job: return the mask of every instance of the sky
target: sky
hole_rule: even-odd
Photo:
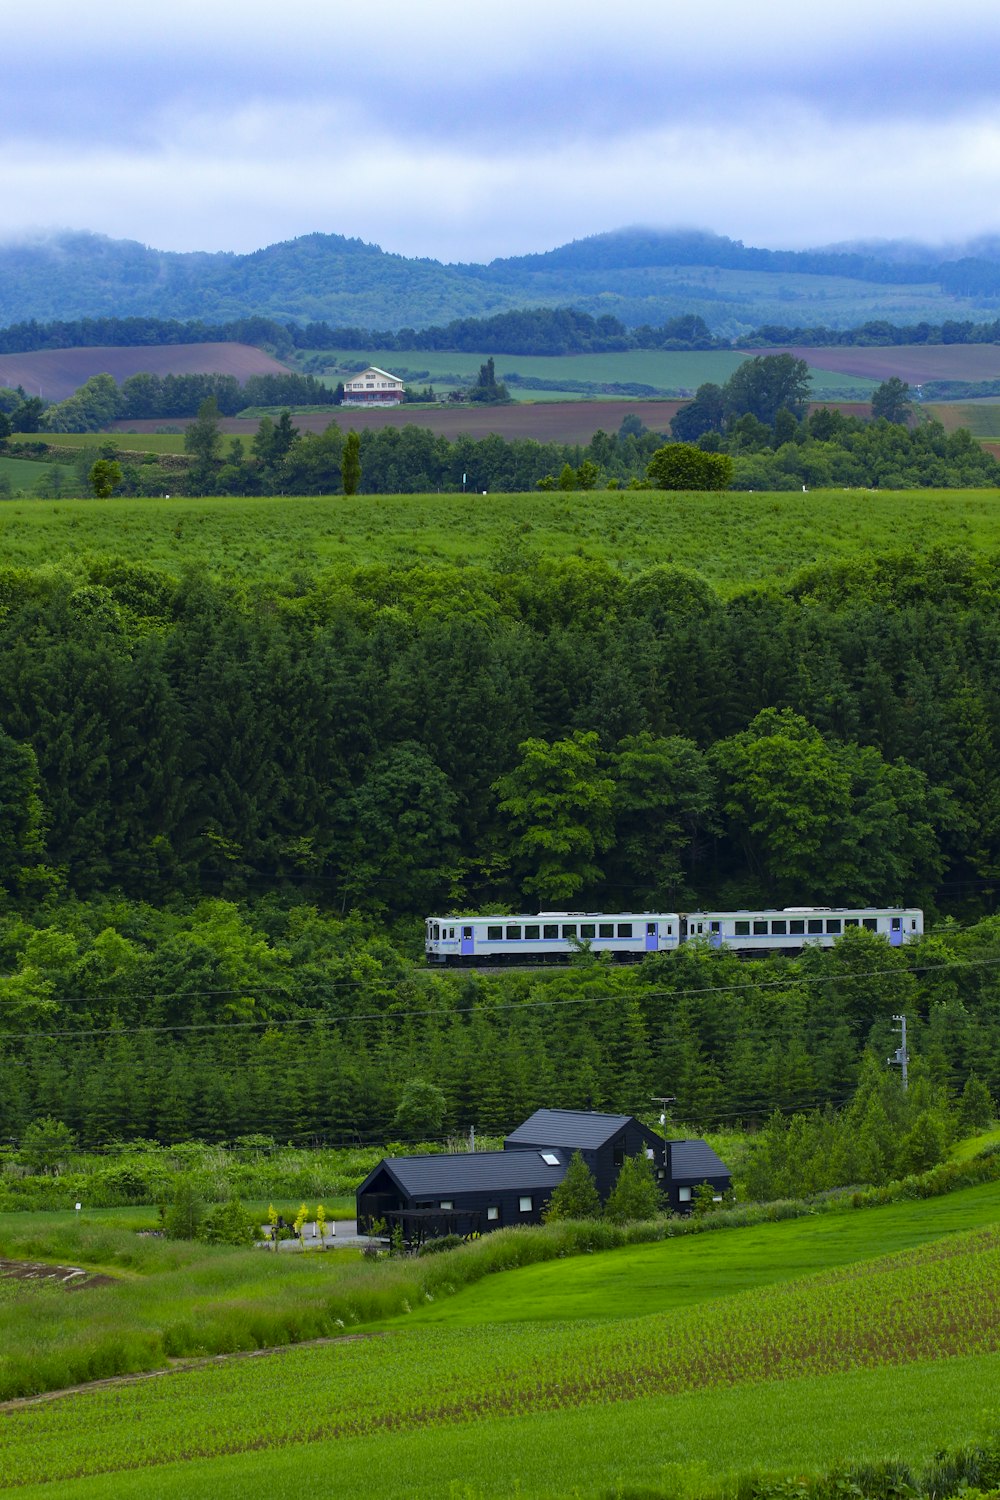
[[[626,0],[591,7],[583,0],[511,0],[487,7],[464,0],[284,0],[145,0],[49,0],[37,17],[20,5],[5,15],[0,64],[0,240],[62,229],[85,229],[166,249],[248,251],[314,231],[346,234],[405,255],[466,262],[542,250],[594,233],[634,224],[709,229],[755,245],[796,248],[875,238],[951,243],[1000,229],[1000,7],[984,0],[956,0],[946,9],[925,0],[839,0],[836,7],[771,0],[766,8],[728,0],[682,7],[674,0]]]

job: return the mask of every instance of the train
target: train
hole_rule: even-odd
[[[471,916],[435,916],[426,918],[425,952],[428,964],[457,967],[494,966],[523,963],[538,964],[566,962],[583,949],[599,954],[608,953],[615,962],[637,962],[650,953],[672,952],[693,941],[747,955],[785,951],[797,952],[807,945],[831,948],[849,928],[863,928],[884,938],[892,948],[917,940],[923,935],[923,912],[919,908],[901,907],[880,908],[802,907],[730,911],[596,913],[546,910],[535,914]]]

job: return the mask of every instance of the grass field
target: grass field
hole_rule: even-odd
[[[494,355],[497,378],[506,379],[509,374],[555,382],[584,382],[596,384],[642,384],[666,396],[690,396],[705,381],[723,384],[748,355],[731,351],[672,351],[634,350],[625,352],[556,356]],[[363,360],[405,375],[408,384],[419,386],[429,383],[446,388],[461,379],[474,379],[490,352],[454,353],[431,351],[348,351],[332,349],[312,352],[329,362],[330,378],[340,378],[346,364]],[[847,373],[810,363],[814,392],[830,397],[862,395],[878,382],[866,376]],[[510,393],[518,402],[544,399],[546,394],[511,383]],[[564,399],[574,393],[565,385],[561,398],[554,392],[548,396]]]
[[[933,546],[996,549],[1000,537],[1000,507],[996,491],[926,491],[876,493],[855,491],[709,496],[649,492],[495,495],[486,504],[477,496],[413,496],[235,499],[13,501],[0,504],[0,545],[6,566],[72,565],[87,554],[113,555],[172,571],[197,563],[220,576],[276,579],[338,566],[371,564],[487,566],[515,540],[527,563],[533,558],[594,558],[633,573],[665,562],[698,571],[723,591],[772,577],[782,577],[815,560],[850,556],[860,551],[920,551]]]
[[[416,1266],[427,1279],[421,1305],[381,1336],[311,1346],[257,1358],[215,1361],[149,1381],[113,1385],[55,1402],[9,1407],[0,1413],[0,1483],[27,1494],[235,1496],[250,1487],[283,1497],[320,1485],[324,1494],[347,1495],[374,1482],[385,1495],[586,1495],[614,1485],[673,1481],[675,1493],[691,1494],[735,1469],[819,1467],[844,1459],[900,1454],[915,1463],[942,1447],[986,1434],[1000,1419],[1000,1237],[996,1189],[969,1189],[942,1199],[642,1245],[497,1275],[449,1296],[449,1275],[458,1281],[461,1258],[480,1254],[476,1246]],[[259,1283],[229,1297],[249,1316],[260,1285],[277,1274],[294,1287],[324,1269],[330,1297],[351,1267],[338,1256],[313,1266],[258,1257]],[[64,1304],[89,1303],[89,1324],[131,1319],[146,1271],[136,1267],[121,1286],[61,1297]],[[207,1286],[254,1257],[217,1251],[214,1271],[186,1265],[194,1319],[211,1325]],[[531,1314],[540,1272],[551,1273],[542,1318]],[[46,1317],[54,1297],[33,1299],[33,1317]],[[435,1321],[442,1300],[457,1315],[444,1324]],[[392,1266],[362,1268],[378,1281]]]

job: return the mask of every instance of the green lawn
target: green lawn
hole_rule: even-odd
[[[861,491],[706,496],[649,492],[495,495],[486,507],[479,497],[410,495],[369,497],[72,501],[18,501],[0,505],[0,546],[7,566],[71,565],[84,554],[108,554],[175,572],[193,564],[227,576],[277,579],[336,566],[371,564],[488,566],[514,539],[525,558],[594,558],[634,573],[664,562],[696,570],[724,591],[770,577],[782,577],[813,561],[851,556],[861,550],[918,552],[934,546],[995,549],[1000,535],[997,491],[924,491],[874,493]]]

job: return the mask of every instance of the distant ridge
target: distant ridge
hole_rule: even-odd
[[[423,327],[530,306],[573,306],[592,315],[611,313],[629,326],[660,323],[687,313],[700,314],[714,332],[731,338],[767,322],[841,328],[879,317],[899,323],[994,318],[1000,305],[1000,241],[990,238],[943,250],[895,242],[799,251],[771,250],[700,230],[632,227],[589,236],[551,250],[479,264],[448,264],[389,253],[355,238],[317,232],[246,254],[164,251],[87,232],[72,232],[0,245],[0,324],[107,316],[226,321],[257,315],[285,321],[391,329]]]

